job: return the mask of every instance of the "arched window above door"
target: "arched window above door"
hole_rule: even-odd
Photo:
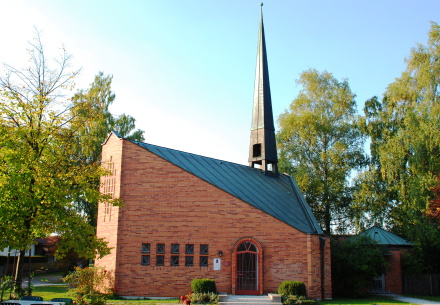
[[[245,241],[240,244],[237,250],[237,252],[258,252],[258,250],[256,246],[253,243],[249,241]]]

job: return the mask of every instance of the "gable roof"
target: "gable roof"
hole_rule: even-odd
[[[127,140],[145,149],[175,165],[255,207],[295,228],[305,233],[318,234],[323,234],[321,229],[293,178],[287,175],[281,174],[277,177],[265,175],[261,170],[238,164],[193,154],[145,143],[135,141]]]
[[[414,245],[410,242],[400,237],[381,228],[376,226],[374,226],[369,229],[363,232],[359,233],[359,235],[365,235],[369,237],[377,242],[382,245],[404,246],[410,246]]]

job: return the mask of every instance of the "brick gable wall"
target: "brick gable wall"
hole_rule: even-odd
[[[104,204],[99,205],[99,215],[98,236],[107,238],[115,247],[110,255],[95,263],[115,271],[116,279],[115,283],[121,296],[177,296],[190,292],[190,282],[196,278],[208,278],[215,279],[218,291],[232,293],[234,248],[237,242],[244,238],[250,238],[258,242],[263,251],[261,280],[262,284],[262,293],[276,292],[280,282],[287,280],[297,280],[305,283],[310,297],[321,298],[321,278],[319,236],[305,234],[263,212],[134,144],[128,141],[122,140],[112,135],[103,148],[103,161],[108,160],[109,156],[123,158],[121,162],[114,164],[121,164],[122,175],[117,179],[120,184],[124,207],[115,209],[115,216],[110,223],[103,223]],[[209,244],[209,265],[205,267],[198,266],[199,258],[199,244]],[[329,240],[326,244],[326,299],[331,297]],[[155,248],[157,243],[165,243],[165,266],[155,266]],[[195,244],[194,267],[185,266],[184,244]],[[150,266],[141,265],[141,254],[142,242],[151,244]],[[179,266],[170,266],[171,256],[171,244],[180,244]],[[218,257],[218,251],[223,251],[221,270],[213,270],[213,259]]]
[[[120,217],[120,207],[114,206],[110,206],[106,203],[100,203],[98,207],[97,228],[97,236],[105,239],[111,249],[111,253],[99,260],[99,263],[104,266],[109,270],[115,271],[117,267],[116,263],[117,253],[116,253],[118,241],[118,228]],[[100,193],[112,193],[113,197],[117,198],[121,197],[120,186],[121,186],[122,156],[124,141],[120,140],[115,136],[112,133],[103,148],[102,157],[102,166],[108,169],[111,167],[112,169],[108,176],[101,177],[101,182]]]

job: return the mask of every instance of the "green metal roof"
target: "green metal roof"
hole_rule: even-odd
[[[193,154],[145,143],[134,141],[131,142],[151,152],[190,173],[198,177],[253,206],[297,229],[305,233],[318,234],[323,234],[322,230],[310,209],[293,178],[287,175],[281,174],[277,177],[273,176],[265,175],[261,170],[247,166]]]
[[[410,246],[414,245],[410,242],[400,237],[381,228],[376,226],[374,226],[369,229],[365,231],[360,233],[359,235],[365,235],[369,237],[377,242],[382,245],[404,246]]]

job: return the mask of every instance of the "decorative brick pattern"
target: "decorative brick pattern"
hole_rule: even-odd
[[[178,296],[190,292],[190,282],[196,278],[210,278],[215,280],[219,291],[231,294],[233,290],[235,257],[234,248],[237,242],[247,238],[257,241],[262,250],[260,277],[261,294],[274,293],[282,281],[289,280],[303,281],[311,298],[321,298],[321,255],[318,235],[309,235],[301,232],[172,164],[144,149],[128,141],[119,139],[112,133],[103,148],[103,161],[109,160],[111,156],[116,171],[115,196],[121,196],[124,202],[124,207],[112,207],[112,219],[104,222],[105,204],[100,204],[98,218],[98,236],[105,238],[113,249],[110,255],[96,261],[96,265],[115,271],[115,284],[121,296]],[[330,253],[330,243],[327,239],[325,249],[325,298],[331,298]],[[194,266],[185,266],[184,244],[194,244]],[[156,266],[155,247],[156,243],[165,243],[164,266]],[[208,266],[199,266],[199,249],[202,244],[209,245]],[[142,243],[151,243],[150,265],[141,265]],[[171,244],[180,244],[180,266],[171,266]],[[218,251],[223,251],[221,270],[213,270],[213,259],[218,257]]]

